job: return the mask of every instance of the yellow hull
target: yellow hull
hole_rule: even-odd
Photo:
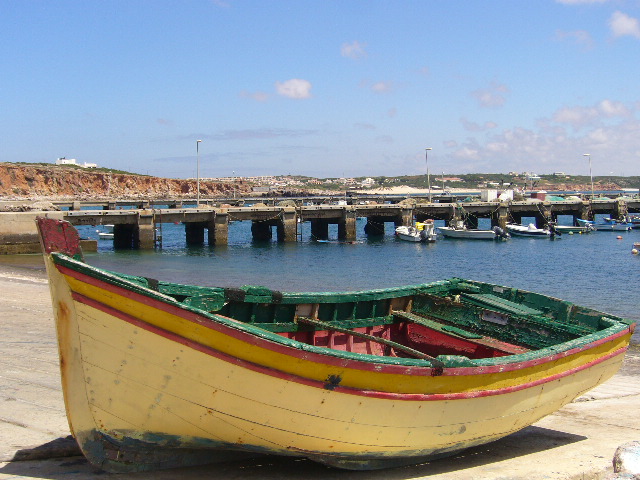
[[[284,347],[275,348],[265,339],[254,340],[242,330],[211,328],[210,322],[189,311],[183,316],[112,288],[85,282],[76,275],[62,274],[48,256],[47,263],[56,314],[66,406],[71,428],[86,456],[109,471],[139,470],[177,464],[161,454],[154,460],[150,451],[161,448],[190,450],[239,450],[301,456],[348,468],[371,468],[441,455],[503,437],[533,423],[611,377],[620,368],[630,332],[599,344],[590,349],[555,357],[550,361],[530,362],[521,368],[490,369],[486,374],[477,369],[453,369],[433,377],[430,368],[384,366],[377,367],[315,354],[290,356]],[[145,451],[151,459],[143,460]]]

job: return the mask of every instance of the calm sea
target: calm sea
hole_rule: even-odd
[[[567,235],[555,239],[527,238],[512,238],[507,241],[472,241],[440,238],[433,244],[415,244],[401,241],[394,236],[392,224],[387,224],[384,236],[368,237],[364,234],[365,219],[357,219],[357,241],[353,243],[338,242],[336,227],[330,228],[330,242],[322,243],[311,240],[309,223],[301,224],[301,240],[293,244],[281,244],[274,241],[258,243],[251,241],[250,222],[233,222],[229,228],[229,245],[186,247],[183,224],[162,224],[163,247],[154,251],[114,251],[111,240],[99,240],[99,253],[85,255],[88,263],[107,269],[181,283],[214,286],[262,285],[281,291],[333,291],[371,289],[426,282],[453,277],[460,277],[506,285],[547,294],[613,314],[640,321],[640,305],[638,293],[640,282],[640,255],[632,255],[631,250],[634,242],[640,242],[640,230]],[[96,227],[82,227],[82,236],[98,238]],[[490,226],[481,219],[480,228]]]

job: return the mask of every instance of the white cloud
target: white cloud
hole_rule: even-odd
[[[640,39],[640,24],[637,19],[629,16],[619,11],[615,11],[612,15],[609,21],[609,25],[614,36],[614,37],[631,36]]]
[[[447,155],[460,171],[527,171],[535,161],[536,171],[547,172],[562,170],[574,174],[584,174],[588,171],[582,155],[585,151],[593,153],[594,163],[594,174],[600,175],[612,171],[622,174],[637,169],[640,156],[637,140],[640,136],[640,102],[631,104],[605,99],[591,106],[577,106],[560,108],[548,118],[539,120],[535,128],[517,127],[496,132],[484,138],[472,136],[459,144],[452,141],[444,144],[451,152]]]
[[[385,93],[390,92],[393,88],[393,84],[390,82],[376,82],[371,86],[371,90],[378,93]]]
[[[493,129],[497,127],[496,123],[491,121],[487,121],[482,125],[475,122],[470,121],[463,117],[459,119],[466,131],[479,132],[488,130]]]
[[[362,58],[368,56],[365,50],[366,44],[362,44],[358,41],[354,41],[350,43],[344,43],[341,47],[340,52],[343,57],[355,59]]]
[[[492,108],[502,107],[506,103],[506,99],[503,94],[510,92],[507,86],[493,82],[489,87],[471,92],[471,95],[478,100],[479,104],[483,107]]]
[[[571,125],[574,128],[580,128],[593,122],[597,117],[597,109],[593,107],[587,107],[578,106],[574,107],[564,107],[556,111],[552,116],[552,121],[558,123]]]
[[[631,115],[631,109],[620,102],[606,99],[593,106],[584,106],[564,107],[558,110],[552,115],[551,120],[557,123],[571,125],[575,130],[583,127],[597,124],[607,118],[623,118]]]
[[[629,115],[630,113],[629,109],[625,105],[620,102],[610,101],[612,100],[605,99],[599,103],[598,107],[600,112],[609,117],[623,117]]]
[[[586,49],[589,49],[593,47],[593,40],[591,36],[588,32],[584,30],[566,31],[557,30],[555,36],[558,41],[562,41],[567,40],[573,43]]]
[[[479,159],[479,151],[477,148],[473,148],[469,146],[464,146],[460,148],[453,153],[453,157],[457,159],[468,160],[475,160]]]
[[[275,82],[276,90],[279,95],[294,99],[305,99],[311,97],[311,93],[310,93],[312,86],[309,81],[301,79],[291,79],[284,82]]]

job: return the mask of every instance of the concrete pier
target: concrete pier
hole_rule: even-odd
[[[423,203],[413,205],[395,204],[324,205],[304,206],[208,207],[193,208],[82,210],[82,202],[74,202],[70,211],[39,213],[67,220],[75,225],[114,225],[114,245],[118,248],[154,249],[157,245],[156,230],[161,223],[184,223],[186,243],[190,245],[224,245],[228,243],[229,224],[233,221],[251,221],[253,240],[272,241],[275,229],[278,242],[296,242],[301,223],[311,222],[311,238],[322,240],[329,238],[329,225],[337,224],[339,240],[352,241],[357,238],[356,219],[367,218],[364,234],[378,235],[384,232],[385,224],[410,225],[415,221],[441,220],[448,224],[454,221],[462,221],[470,228],[477,228],[480,218],[490,219],[491,225],[503,227],[510,222],[522,223],[525,218],[531,219],[540,227],[563,215],[578,219],[592,219],[595,214],[606,214],[616,219],[623,214],[640,212],[640,199],[597,199],[593,200],[550,201]],[[0,213],[0,254],[4,245],[38,243],[34,220],[37,212]]]

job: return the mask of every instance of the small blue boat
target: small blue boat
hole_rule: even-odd
[[[626,222],[620,222],[610,218],[604,218],[601,222],[595,223],[594,221],[579,219],[577,219],[578,224],[582,226],[587,225],[592,225],[596,231],[630,231],[632,228],[631,224]]]

